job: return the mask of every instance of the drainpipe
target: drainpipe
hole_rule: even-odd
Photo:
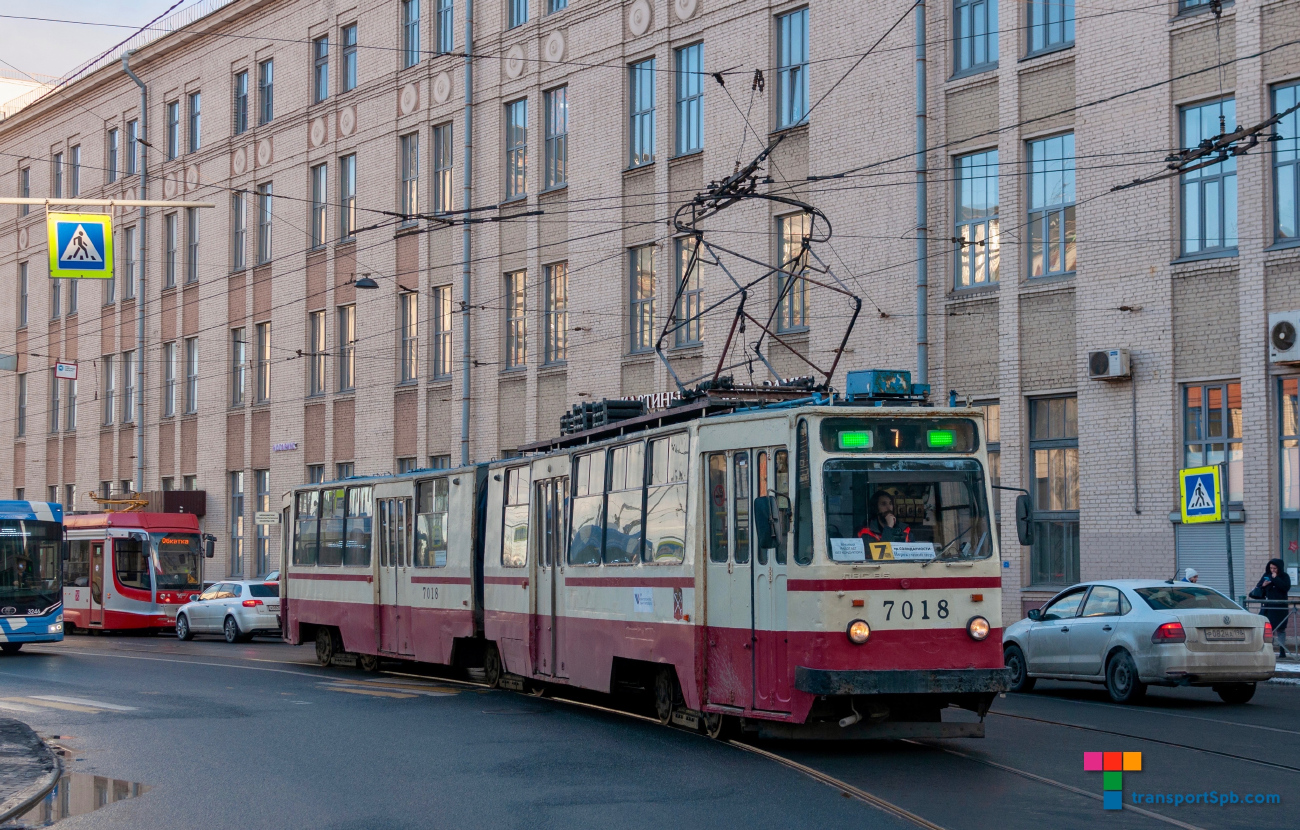
[[[916,81],[916,183],[917,267],[916,279],[917,305],[917,384],[928,384],[928,266],[927,166],[926,153],[927,131],[926,86],[926,25],[925,0],[919,0],[915,9],[916,33],[915,77]]]
[[[468,221],[472,198],[473,92],[473,0],[466,0],[464,83],[465,105],[464,114],[463,181],[463,197],[464,223],[462,227],[462,359],[461,466],[468,466],[470,462],[471,370],[471,258],[471,229]]]
[[[136,356],[137,373],[136,388],[136,445],[135,488],[137,493],[144,492],[145,427],[145,303],[147,295],[145,287],[144,269],[146,245],[146,220],[147,209],[142,205],[140,209],[137,236],[139,247],[137,257],[138,264],[136,305],[137,309],[137,333]],[[122,68],[141,90],[140,132],[138,137],[140,182],[139,187],[139,199],[147,199],[147,161],[148,87],[129,67],[129,60],[136,50],[128,50],[121,55]],[[151,579],[151,602],[157,604],[157,588]]]

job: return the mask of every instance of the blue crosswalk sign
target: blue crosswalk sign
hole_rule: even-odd
[[[1181,470],[1179,474],[1183,523],[1212,522],[1221,521],[1220,478],[1219,467],[1201,467]]]
[[[111,217],[107,214],[82,214],[48,213],[49,270],[51,278],[90,278],[111,279],[113,272]]]

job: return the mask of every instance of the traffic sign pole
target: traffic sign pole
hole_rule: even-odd
[[[1230,516],[1228,506],[1228,465],[1226,461],[1220,464],[1220,482],[1219,493],[1220,503],[1225,529],[1228,575],[1229,597],[1236,601],[1235,582],[1234,574]],[[1226,455],[1227,445],[1225,445],[1225,459]]]

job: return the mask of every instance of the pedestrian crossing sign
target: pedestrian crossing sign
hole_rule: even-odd
[[[1222,521],[1220,468],[1216,466],[1183,469],[1179,473],[1182,520],[1184,524]]]
[[[47,218],[49,261],[49,276],[53,279],[113,279],[113,253],[111,214],[75,214],[49,212]]]

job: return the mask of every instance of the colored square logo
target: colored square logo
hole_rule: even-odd
[[[1103,774],[1103,789],[1106,791],[1117,791],[1122,790],[1122,777],[1123,773],[1120,771],[1105,771]]]
[[[1084,752],[1084,768],[1086,772],[1101,772],[1103,779],[1103,808],[1107,810],[1119,810],[1123,808],[1123,777],[1125,771],[1132,772],[1142,771],[1142,752]]]
[[[1141,771],[1142,767],[1142,752],[1123,752],[1123,771]]]
[[[1103,771],[1103,759],[1104,753],[1100,752],[1084,752],[1084,770],[1089,772],[1094,771]]]
[[[1115,791],[1106,791],[1103,795],[1103,808],[1106,810],[1121,810],[1123,806],[1123,793],[1115,789]]]
[[[1104,764],[1103,769],[1106,771],[1120,771],[1123,767],[1123,753],[1119,752],[1104,752]]]

